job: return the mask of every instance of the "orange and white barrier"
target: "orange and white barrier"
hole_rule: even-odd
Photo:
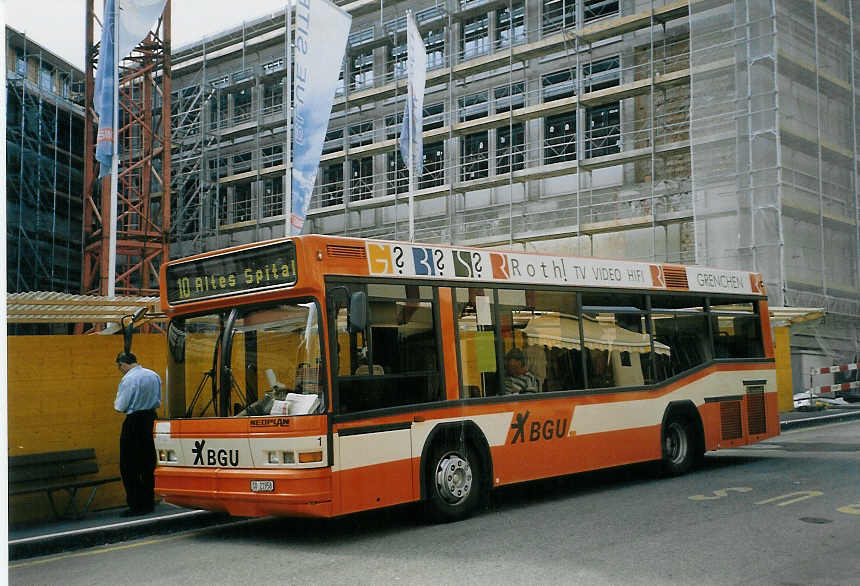
[[[860,389],[860,380],[852,382],[817,386],[814,387],[811,385],[813,377],[819,375],[830,375],[841,372],[854,371],[860,369],[860,363],[853,363],[851,364],[839,365],[810,369],[810,387],[806,389],[810,396],[823,396],[829,398],[836,398],[840,393],[854,389]]]

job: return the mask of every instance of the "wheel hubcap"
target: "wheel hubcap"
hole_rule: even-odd
[[[668,427],[665,443],[666,454],[670,461],[677,464],[683,461],[686,456],[688,447],[687,436],[682,426],[677,423],[673,423]]]
[[[441,458],[436,468],[436,486],[439,494],[448,504],[457,504],[468,498],[472,485],[472,472],[469,463],[457,453],[450,453]]]

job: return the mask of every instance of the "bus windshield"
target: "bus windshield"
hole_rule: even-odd
[[[321,374],[321,345],[318,323],[318,307],[314,301],[227,309],[205,314],[175,319],[170,323],[168,335],[169,355],[168,409],[171,417],[206,417],[275,415],[300,415],[322,412],[324,399]]]

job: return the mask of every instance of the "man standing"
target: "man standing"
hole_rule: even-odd
[[[156,458],[153,435],[153,424],[156,417],[155,409],[161,405],[161,379],[155,372],[139,365],[134,354],[122,352],[116,358],[117,365],[123,376],[119,384],[114,405],[116,411],[126,414],[120,438],[120,469],[129,508],[123,516],[137,516],[152,512],[154,505],[154,473]]]

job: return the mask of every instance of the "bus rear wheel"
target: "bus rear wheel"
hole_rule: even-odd
[[[427,471],[427,493],[426,510],[428,518],[435,522],[448,522],[465,518],[473,512],[481,500],[485,485],[480,461],[474,448],[468,442],[457,446],[448,441],[437,442],[430,453]]]
[[[687,417],[674,417],[667,422],[662,431],[662,469],[664,474],[668,476],[676,476],[684,474],[690,470],[695,460],[697,451],[693,425]]]

